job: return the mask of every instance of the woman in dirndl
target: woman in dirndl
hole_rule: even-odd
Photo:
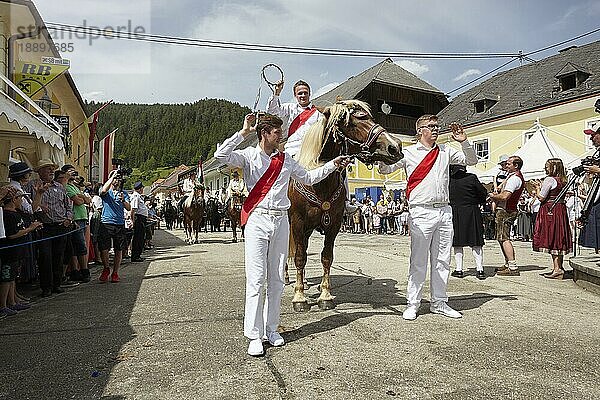
[[[535,223],[533,238],[533,250],[537,252],[546,252],[551,254],[553,263],[552,271],[542,275],[550,279],[563,279],[564,275],[563,261],[564,255],[570,253],[572,246],[572,240],[566,207],[563,199],[555,201],[558,195],[564,187],[567,181],[563,161],[557,158],[552,158],[545,163],[545,171],[547,176],[542,183],[535,181],[537,196],[541,204]]]

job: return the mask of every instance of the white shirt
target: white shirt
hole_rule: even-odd
[[[148,215],[148,209],[143,199],[141,194],[135,191],[131,194],[130,201],[131,208],[135,210],[134,214],[138,215],[141,215],[147,217]]]
[[[418,205],[424,205],[436,203],[449,203],[449,164],[472,165],[477,164],[478,160],[475,152],[468,140],[461,142],[462,152],[444,144],[439,144],[440,150],[439,154],[432,168],[422,181],[411,191],[409,201],[411,206]],[[386,165],[379,162],[379,171],[383,174],[388,174],[404,167],[407,176],[410,176],[425,157],[431,150],[419,142],[417,144],[403,148],[404,158],[392,165]]]
[[[229,183],[227,190],[227,198],[231,197],[235,194],[243,194],[245,191],[245,184],[243,180],[239,180],[232,179]]]
[[[511,193],[514,193],[521,188],[522,184],[521,180],[518,176],[513,173],[507,178],[501,187],[502,191],[507,191]],[[506,208],[506,201],[502,201],[504,202],[498,202],[498,206],[502,208]]]
[[[319,118],[322,115],[318,110],[301,126],[297,130],[289,139],[288,135],[289,127],[296,117],[302,113],[305,110],[314,106],[310,102],[307,107],[300,106],[297,102],[280,104],[279,96],[272,95],[269,99],[267,106],[267,112],[278,116],[282,119],[284,123],[282,127],[282,138],[287,140],[284,147],[286,153],[295,156],[300,150],[304,136],[312,125],[317,122]]]
[[[290,156],[286,154],[282,169],[268,193],[259,203],[257,207],[268,209],[287,210],[291,204],[287,194],[290,178],[293,178],[305,184],[312,185],[318,183],[337,169],[332,160],[321,167],[308,171]],[[259,180],[267,170],[270,164],[272,156],[278,155],[277,151],[271,156],[267,155],[259,145],[241,150],[234,150],[244,139],[241,133],[237,132],[231,137],[224,141],[222,145],[218,147],[214,154],[215,158],[226,164],[242,168],[244,179],[250,192]]]
[[[195,186],[195,185],[192,179],[190,178],[185,178],[182,187],[182,191],[187,194],[194,192]]]
[[[574,221],[578,218],[580,217],[581,211],[583,205],[582,200],[578,197],[574,196],[570,196],[566,201],[565,203],[567,210],[569,221]]]

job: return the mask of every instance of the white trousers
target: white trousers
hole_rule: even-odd
[[[452,211],[450,205],[437,208],[422,206],[412,206],[409,213],[409,226],[411,238],[411,250],[407,294],[407,302],[409,306],[419,306],[422,299],[422,290],[426,278],[428,261],[431,265],[430,280],[431,302],[443,301],[447,302],[448,298],[446,291],[449,274],[453,234]]]
[[[288,254],[289,224],[287,215],[278,216],[262,214],[255,211],[250,214],[245,229],[245,254],[246,294],[244,328],[244,335],[250,339],[262,338],[265,332],[275,332],[279,324],[280,316],[281,299],[284,288],[284,268]],[[265,282],[266,284],[266,301],[265,298]]]

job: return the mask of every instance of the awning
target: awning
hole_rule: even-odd
[[[24,130],[40,139],[45,143],[47,143],[60,150],[64,150],[64,144],[62,138],[59,134],[37,118],[28,110],[19,105],[16,101],[11,98],[4,91],[0,91],[0,116],[5,115],[9,123],[15,122],[18,126],[20,130]]]

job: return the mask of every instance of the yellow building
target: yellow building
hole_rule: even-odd
[[[88,152],[89,129],[87,124],[83,100],[68,70],[68,60],[63,59],[56,48],[56,44],[45,29],[43,20],[32,1],[18,0],[0,0],[0,73],[4,79],[0,83],[2,107],[0,109],[0,139],[2,143],[0,179],[6,180],[6,169],[10,158],[24,160],[33,166],[42,158],[50,158],[60,165],[67,163],[73,164],[82,176],[88,176],[87,167],[89,163]],[[16,84],[18,91],[7,82],[6,78]]]
[[[500,73],[454,98],[448,106],[439,113],[441,126],[447,126],[452,122],[462,123],[470,140],[474,145],[479,158],[476,172],[486,180],[493,176],[499,156],[518,153],[524,160],[523,169],[530,172],[530,177],[543,175],[543,158],[563,155],[564,161],[570,168],[579,162],[579,158],[591,154],[591,143],[583,131],[600,122],[600,114],[594,111],[594,104],[600,96],[600,40],[583,46],[571,46],[550,57]],[[542,139],[537,146],[525,146],[529,140],[534,140],[537,133]],[[449,140],[447,129],[440,139],[444,142]]]

